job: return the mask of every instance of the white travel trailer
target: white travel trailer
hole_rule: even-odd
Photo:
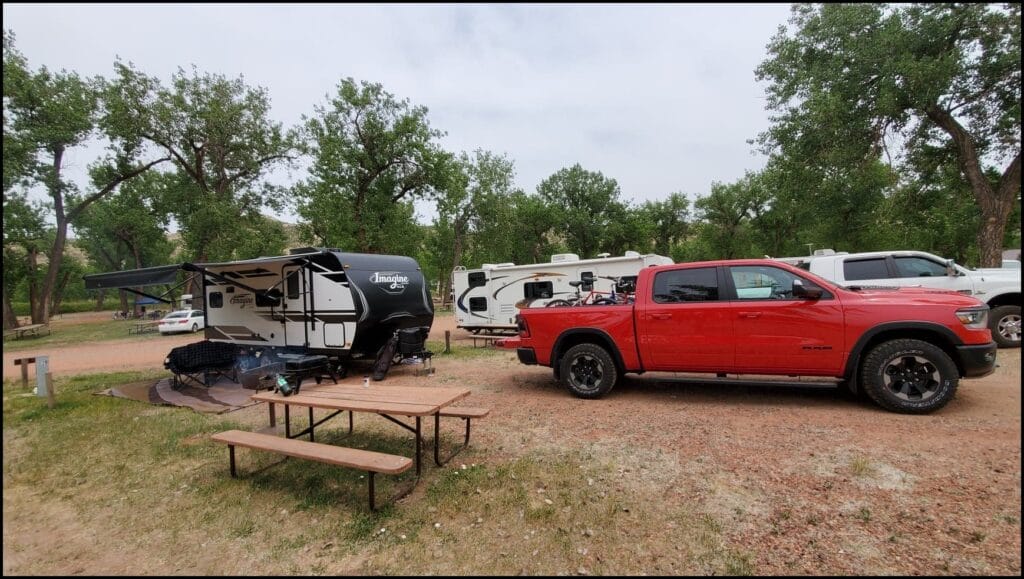
[[[602,253],[598,258],[581,260],[577,254],[555,254],[548,263],[517,265],[513,263],[484,264],[478,269],[469,270],[459,266],[452,272],[452,284],[457,326],[476,333],[482,331],[507,331],[516,329],[514,319],[518,309],[526,307],[543,307],[553,299],[565,298],[576,294],[576,289],[568,282],[594,278],[593,290],[610,294],[619,278],[634,279],[643,267],[674,263],[670,258],[653,254],[642,255],[634,251],[628,251],[622,256],[613,257]]]
[[[317,248],[299,248],[287,255],[219,263],[188,263],[84,276],[87,289],[119,288],[170,303],[167,297],[150,295],[135,289],[147,286],[180,286],[178,269],[202,275],[205,336],[210,341],[248,347],[253,350],[274,350],[323,355],[340,360],[375,355],[397,330],[419,328],[429,331],[434,313],[426,282],[416,260],[403,256],[344,253],[337,250]]]

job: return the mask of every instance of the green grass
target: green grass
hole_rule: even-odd
[[[238,449],[239,479],[229,477],[226,449],[209,441],[209,434],[230,428],[251,429],[264,424],[265,412],[243,411],[221,415],[203,415],[184,408],[163,407],[93,394],[99,390],[124,383],[155,380],[165,373],[152,371],[89,375],[56,380],[57,406],[53,409],[9,379],[3,383],[4,503],[34,518],[15,527],[5,520],[5,533],[25,532],[27,524],[46,524],[46,512],[67,512],[79,536],[98,538],[125,558],[138,557],[129,566],[133,571],[160,574],[576,574],[581,568],[591,574],[755,574],[750,555],[727,545],[719,522],[686,506],[667,506],[648,485],[623,486],[614,459],[583,446],[553,450],[527,449],[509,457],[475,443],[445,468],[435,468],[425,447],[423,476],[414,492],[400,504],[386,504],[399,486],[414,481],[414,469],[398,477],[378,475],[378,513],[368,511],[365,472],[294,459],[263,469],[281,459],[269,453]],[[411,456],[412,446],[409,434],[385,421],[357,414],[355,434],[346,437],[345,420],[318,429],[318,441]],[[104,557],[78,554],[84,573],[104,573]],[[446,445],[460,442],[461,430],[451,425],[444,432]],[[31,574],[54,570],[40,562]],[[474,429],[494,427],[486,422]]]
[[[64,323],[60,320],[51,320],[50,324],[51,334],[38,337],[29,337],[16,340],[10,338],[4,339],[3,346],[6,351],[16,351],[36,348],[43,346],[47,347],[131,338],[141,340],[160,339],[166,337],[155,331],[139,334],[128,335],[129,328],[133,327],[137,320],[116,320],[110,319],[93,322],[72,322]]]

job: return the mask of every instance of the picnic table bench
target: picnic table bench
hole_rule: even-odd
[[[509,336],[486,335],[473,335],[471,337],[473,341],[473,348],[484,348],[489,346],[493,346],[495,340],[506,338]],[[478,345],[478,341],[481,345]]]
[[[374,475],[378,473],[391,474],[399,474],[407,470],[413,465],[413,461],[406,457],[364,450],[286,438],[268,434],[235,430],[232,430],[212,435],[212,441],[229,445],[229,451],[231,476],[236,478],[235,445],[258,450],[265,450],[293,457],[363,470],[368,473],[370,510],[375,510],[375,496]]]
[[[47,336],[51,331],[48,323],[46,324],[34,324],[11,329],[4,332],[4,338],[13,337],[15,340],[27,337],[37,337],[41,336],[44,329]]]

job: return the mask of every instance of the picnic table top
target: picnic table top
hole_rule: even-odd
[[[24,331],[33,330],[41,328],[48,326],[48,324],[30,324],[32,325],[21,326],[15,329],[20,331]]]
[[[251,398],[257,401],[326,409],[343,410],[412,416],[425,416],[437,413],[440,409],[466,397],[472,392],[467,388],[434,388],[372,385],[367,387],[359,385],[321,384],[302,387],[298,393],[286,397],[274,392],[265,392],[254,394]]]

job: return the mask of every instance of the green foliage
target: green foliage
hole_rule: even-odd
[[[807,195],[820,195],[827,214],[812,210],[810,218],[828,217],[809,235],[822,244],[871,245],[873,219],[895,219],[881,212],[899,208],[906,200],[893,201],[899,181],[908,188],[945,188],[932,199],[951,203],[937,210],[963,216],[958,190],[970,190],[982,218],[974,221],[980,260],[991,266],[998,260],[1007,220],[1017,203],[1020,189],[1020,4],[956,4],[877,5],[865,4],[794,5],[790,30],[781,30],[768,46],[769,56],[756,70],[758,80],[768,81],[768,106],[776,112],[771,128],[759,138],[764,151],[780,159],[779,165],[789,167]],[[920,172],[921,154],[946,168]]]
[[[274,165],[291,160],[297,146],[296,136],[269,118],[270,101],[265,89],[247,86],[242,78],[230,79],[220,74],[200,73],[194,66],[190,74],[180,68],[172,77],[169,88],[129,65],[118,62],[115,66],[115,78],[105,89],[109,107],[103,123],[137,135],[139,144],[146,143],[173,158],[176,171],[174,179],[163,182],[160,187],[160,207],[174,216],[179,225],[187,254],[196,260],[230,259],[249,234],[265,225],[259,213],[261,208],[281,209],[288,200],[283,191],[264,182],[265,175]]]
[[[599,172],[587,171],[577,164],[567,169],[562,169],[540,183],[536,191],[553,216],[557,230],[564,239],[568,249],[584,258],[591,258],[603,251],[606,244],[614,240],[621,245],[624,238],[630,237],[629,233],[618,232],[618,240],[611,237],[611,227],[624,227],[622,219],[627,209],[619,199],[621,190],[614,179],[606,178]]]
[[[434,196],[457,178],[458,171],[450,155],[441,150],[436,141],[444,134],[430,127],[425,107],[411,106],[407,100],[398,100],[379,85],[346,78],[342,80],[328,107],[317,106],[314,118],[306,118],[307,145],[314,158],[310,178],[295,189],[299,198],[298,212],[307,221],[302,230],[305,237],[323,245],[370,253],[415,253],[421,241],[414,219],[413,200]]]

